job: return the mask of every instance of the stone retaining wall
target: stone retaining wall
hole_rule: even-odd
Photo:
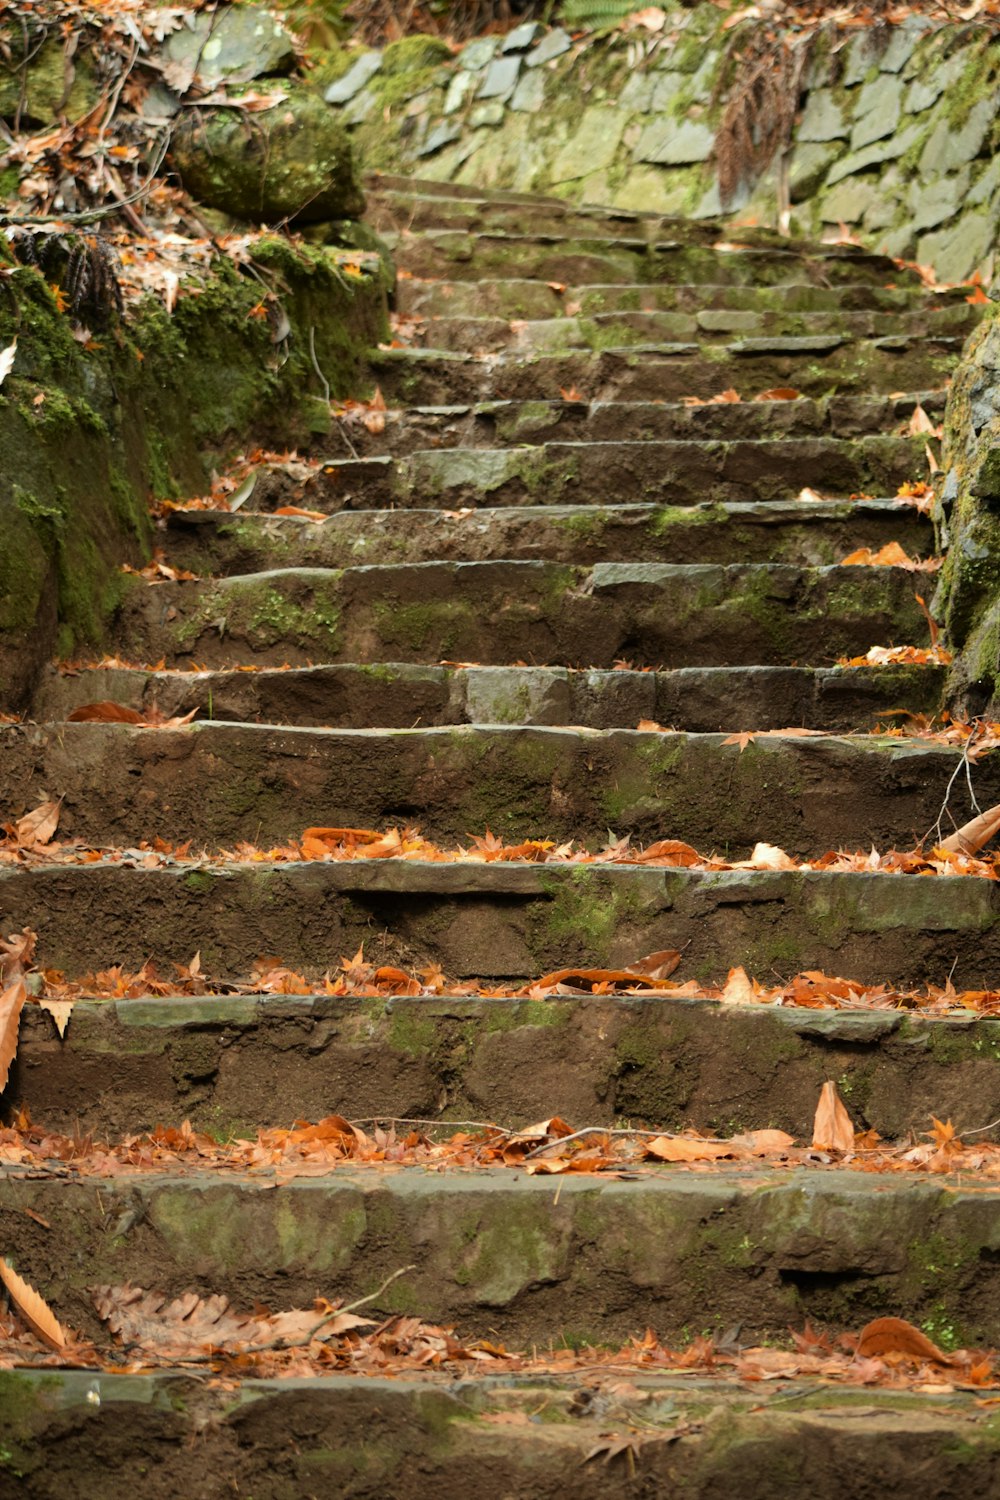
[[[724,31],[724,15],[712,4],[668,15],[664,30],[572,39],[566,31],[526,24],[504,37],[477,38],[453,57],[443,42],[411,37],[379,51],[343,52],[316,73],[328,100],[351,130],[366,167],[485,187],[553,192],[569,199],[704,218],[720,213],[713,140],[727,90],[719,85],[726,48],[743,29]],[[978,268],[990,276],[1000,201],[1000,120],[1000,37],[982,23],[937,25],[916,14],[895,27],[826,29],[815,40],[790,159],[793,228],[812,234],[845,225],[866,242],[934,267],[941,281],[960,281]],[[773,223],[777,211],[774,168],[732,205],[742,217]]]

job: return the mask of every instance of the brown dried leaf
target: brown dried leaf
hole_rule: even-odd
[[[854,1146],[854,1127],[833,1082],[829,1080],[823,1084],[815,1116],[812,1144],[815,1149],[849,1152]]]
[[[60,1038],[64,1037],[68,1023],[75,1001],[51,999],[43,995],[38,997],[37,1004],[44,1010],[48,1012],[55,1022]]]
[[[57,827],[61,803],[60,799],[47,801],[18,820],[15,826],[18,842],[23,845],[44,845],[50,841]]]
[[[17,1051],[19,1022],[27,991],[23,979],[19,978],[0,995],[0,1094],[6,1086],[11,1065]]]
[[[870,1322],[863,1328],[859,1337],[856,1352],[859,1357],[871,1357],[891,1353],[901,1354],[916,1360],[925,1360],[949,1366],[957,1363],[954,1359],[942,1351],[915,1326],[903,1319],[892,1317],[883,1317]]]
[[[17,1306],[23,1319],[34,1334],[43,1342],[58,1351],[63,1351],[67,1343],[66,1333],[44,1299],[12,1268],[4,1258],[0,1257],[0,1278]]]
[[[142,724],[143,716],[136,709],[108,700],[102,700],[82,705],[71,711],[67,717],[69,722],[116,722],[132,724]]]

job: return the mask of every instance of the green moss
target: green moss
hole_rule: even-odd
[[[388,45],[383,51],[381,73],[389,76],[417,72],[432,66],[450,62],[452,55],[451,48],[443,39],[423,34],[404,37]]]

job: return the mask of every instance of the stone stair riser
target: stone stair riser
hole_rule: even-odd
[[[994,882],[965,878],[795,871],[713,872],[616,866],[427,864],[406,860],[146,869],[138,852],[133,863],[0,871],[0,909],[5,934],[29,926],[38,932],[42,965],[78,975],[120,963],[135,970],[151,955],[164,962],[199,951],[206,974],[244,979],[262,956],[275,956],[315,980],[364,943],[367,960],[418,968],[434,962],[451,977],[523,983],[567,965],[623,966],[652,951],[683,949],[685,976],[722,983],[735,957],[754,975],[787,977],[812,967],[872,984],[943,984],[950,970],[957,988],[990,989],[1000,957],[1000,899]]]
[[[637,733],[633,729],[583,733],[575,729],[472,725],[434,729],[311,729],[202,722],[185,729],[160,731],[77,722],[39,731],[0,730],[6,795],[12,808],[31,808],[59,787],[63,835],[133,848],[142,838],[189,839],[213,849],[248,840],[269,848],[316,826],[380,828],[412,824],[440,845],[453,846],[489,829],[511,843],[536,836],[600,847],[610,831],[642,845],[672,837],[731,859],[745,858],[760,839],[805,860],[844,846],[910,849],[933,829],[956,762],[956,750],[897,739],[765,738],[741,749],[717,735]],[[1000,801],[1000,767],[989,757],[975,772],[975,789],[983,807]],[[112,806],[94,802],[94,784],[117,787]],[[972,814],[961,794],[953,809],[961,818]]]

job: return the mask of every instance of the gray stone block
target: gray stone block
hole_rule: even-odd
[[[472,129],[484,127],[496,127],[502,124],[504,119],[504,106],[499,100],[493,100],[477,106],[470,112],[469,123]]]
[[[928,181],[916,180],[912,185],[907,199],[912,213],[911,226],[914,232],[933,228],[953,217],[963,202],[968,189],[969,173],[967,168],[956,174]]]
[[[478,75],[463,69],[453,75],[449,84],[444,103],[443,111],[446,116],[458,111],[464,104],[478,81]]]
[[[878,61],[880,71],[891,73],[899,73],[910,59],[921,36],[934,24],[925,16],[914,15],[906,17],[894,30],[887,46]]]
[[[523,112],[536,113],[543,107],[545,91],[545,75],[539,71],[523,72],[509,104],[510,109]]]
[[[862,30],[857,33],[844,50],[844,66],[841,80],[844,85],[850,87],[862,82],[873,66],[877,65],[877,61],[869,32]]]
[[[382,54],[377,51],[371,51],[360,56],[347,73],[332,83],[324,92],[324,99],[328,104],[341,105],[348,103],[365,87],[379,70],[382,64]]]
[[[796,140],[803,142],[824,142],[847,137],[849,130],[842,111],[832,92],[827,89],[814,89],[809,93],[801,121],[796,131]]]
[[[857,150],[871,143],[892,135],[899,123],[902,111],[903,84],[901,80],[891,75],[880,74],[878,78],[863,87],[859,93],[854,125],[851,136],[851,149]]]
[[[696,121],[665,120],[655,122],[645,128],[634,153],[635,160],[652,162],[665,165],[689,165],[705,161],[711,153],[714,141],[714,134],[708,126]]]
[[[920,159],[919,170],[922,176],[928,177],[954,170],[977,156],[982,148],[990,125],[996,114],[996,100],[984,99],[974,105],[964,125],[958,131],[945,119],[941,119],[932,131]]]
[[[505,38],[501,47],[501,52],[507,54],[526,51],[531,46],[542,29],[539,23],[528,21],[514,28]]]
[[[160,49],[160,59],[186,69],[209,87],[225,79],[231,82],[246,82],[263,75],[288,72],[294,66],[295,52],[292,37],[282,24],[263,6],[246,5],[221,8],[217,11],[187,14],[189,24],[170,34]]]
[[[795,203],[801,202],[810,197],[819,189],[831,168],[836,163],[841,148],[835,143],[809,142],[796,146],[792,157],[789,182],[791,201]]]
[[[654,86],[651,106],[654,113],[661,113],[669,111],[672,107],[674,101],[687,81],[684,74],[672,72],[667,72],[660,75],[657,79]]]
[[[867,179],[847,179],[832,189],[824,198],[821,210],[821,217],[824,222],[852,224],[858,223],[879,196],[877,184]]]
[[[479,71],[487,67],[496,54],[497,42],[495,38],[486,37],[477,39],[467,44],[459,55],[461,66],[468,71]]]
[[[846,177],[902,156],[919,137],[922,127],[912,123],[885,139],[843,156],[832,166],[827,179],[827,185],[831,186]]]
[[[922,237],[917,244],[917,258],[920,263],[933,265],[940,280],[948,282],[958,282],[967,278],[985,259],[995,241],[996,225],[993,217],[982,210],[965,213],[954,225]]]
[[[567,52],[573,43],[569,34],[560,28],[554,28],[545,35],[542,40],[525,58],[526,66],[531,67],[541,66]]]
[[[459,137],[461,133],[460,127],[453,123],[441,123],[432,129],[426,141],[417,154],[421,158],[432,155]]]
[[[631,74],[618,97],[618,103],[621,108],[640,113],[647,113],[652,110],[654,91],[657,81],[655,77],[645,72],[636,71]]]
[[[971,206],[987,202],[1000,190],[1000,155],[989,163],[976,179],[966,196],[966,203]]]
[[[520,73],[521,59],[516,56],[495,58],[489,65],[484,79],[476,96],[482,99],[498,99],[505,100],[513,94]]]

